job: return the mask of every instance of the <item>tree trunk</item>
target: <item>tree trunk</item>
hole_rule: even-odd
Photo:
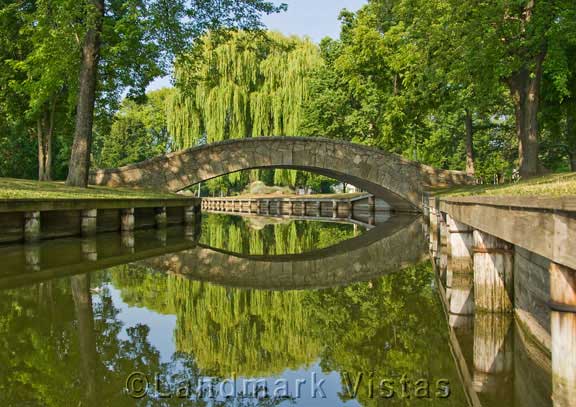
[[[67,185],[84,187],[88,185],[94,112],[96,93],[97,76],[100,48],[100,38],[102,30],[104,13],[104,0],[91,0],[93,7],[93,16],[89,16],[89,20],[94,22],[92,27],[87,31],[82,48],[82,62],[80,72],[80,82],[74,139],[69,166]]]
[[[545,55],[544,51],[535,58],[533,70],[526,66],[517,72],[510,78],[509,83],[510,90],[514,101],[516,121],[516,131],[519,143],[520,175],[523,177],[531,177],[540,174],[538,134],[538,120],[537,116],[538,112],[540,95],[540,90],[542,75],[542,65]]]
[[[56,104],[56,98],[53,98],[46,111],[43,112],[42,117],[37,120],[38,155],[39,171],[39,175],[38,177],[39,181],[52,181],[52,144],[54,124],[54,119]]]
[[[465,142],[466,148],[466,175],[473,177],[475,174],[475,162],[473,140],[474,131],[473,124],[473,120],[471,112],[467,108],[466,110],[465,124],[466,128],[466,138]]]
[[[91,295],[90,292],[90,274],[84,274],[71,277],[71,286],[78,325],[78,332],[81,376],[84,387],[83,388],[86,399],[86,405],[93,406],[97,405],[96,399],[98,394],[97,383],[97,367],[98,361],[96,345],[96,337],[94,327],[94,320]]]
[[[43,119],[38,119],[37,122],[38,155],[38,181],[51,181],[51,137],[45,133],[44,128]]]
[[[571,98],[567,101],[566,112],[566,140],[568,148],[569,157],[570,163],[570,170],[574,172],[576,169],[576,98]]]

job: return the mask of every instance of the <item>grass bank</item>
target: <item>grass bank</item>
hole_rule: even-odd
[[[454,188],[433,190],[432,192],[438,196],[449,196],[453,197],[474,196],[506,196],[541,197],[556,198],[570,196],[576,196],[576,172],[569,173],[553,174],[519,181],[518,183],[501,185],[482,185],[458,187]]]
[[[338,200],[345,199],[351,199],[367,194],[363,193],[356,193],[320,194],[304,195],[290,194],[274,193],[272,194],[243,194],[235,196],[226,197],[232,199],[334,199]]]
[[[61,182],[42,182],[29,180],[6,178],[0,178],[0,200],[64,200],[87,199],[100,199],[104,200],[123,199],[173,199],[186,198],[185,196],[169,193],[145,190],[137,190],[121,188],[112,188],[91,186],[87,188],[70,187]]]

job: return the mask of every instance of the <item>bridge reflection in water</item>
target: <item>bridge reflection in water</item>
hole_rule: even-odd
[[[316,218],[312,221],[248,216],[223,216],[209,214],[192,226],[145,230],[120,234],[110,233],[82,239],[61,239],[25,245],[0,248],[4,266],[0,275],[0,288],[9,288],[59,277],[84,273],[129,263],[139,262],[155,270],[230,286],[283,290],[328,287],[370,280],[386,273],[397,271],[426,260],[427,243],[421,232],[420,217],[383,215],[376,218],[383,223],[375,227],[358,221],[352,223]],[[235,237],[230,235],[241,230],[248,231],[248,235]],[[242,239],[248,249],[235,252],[231,246],[242,249]],[[314,224],[318,225],[319,237],[309,235],[314,232]],[[237,225],[244,222],[251,225]]]
[[[108,385],[107,394],[116,394],[129,371],[143,369],[136,361],[146,352],[149,358],[156,358],[146,330],[127,330],[124,335],[111,334],[121,323],[117,313],[130,307],[177,317],[172,339],[175,347],[172,363],[162,367],[157,360],[155,369],[169,371],[184,363],[195,367],[190,377],[201,374],[225,377],[234,371],[247,377],[277,376],[289,369],[320,369],[324,371],[375,371],[379,376],[424,374],[451,380],[454,395],[442,405],[465,405],[465,398],[472,406],[551,406],[552,381],[547,360],[515,325],[511,316],[488,314],[464,315],[450,312],[450,297],[456,298],[454,283],[447,294],[442,283],[434,282],[426,254],[428,246],[420,217],[380,215],[376,226],[317,218],[312,221],[269,216],[206,214],[192,226],[103,235],[90,239],[63,239],[1,249],[0,307],[8,319],[28,328],[10,333],[0,345],[30,356],[30,367],[53,349],[59,349],[61,338],[73,338],[66,361],[53,360],[49,367],[71,373],[82,382],[82,391],[70,390],[69,397],[97,405],[98,393]],[[43,339],[40,349],[22,348],[27,332]],[[118,372],[101,368],[112,363],[114,358],[123,362]],[[446,321],[442,320],[435,289],[445,303]],[[373,401],[362,392],[356,399],[360,405],[372,405]],[[38,381],[55,379],[38,367]],[[10,314],[9,309],[29,309],[27,314]],[[341,392],[346,381],[341,377],[335,393]],[[140,322],[154,330],[154,323],[144,320]],[[106,342],[107,354],[97,351]],[[456,363],[451,362],[449,348]]]

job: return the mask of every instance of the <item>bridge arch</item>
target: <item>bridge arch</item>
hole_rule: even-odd
[[[300,169],[317,173],[355,185],[385,200],[397,211],[414,211],[420,207],[424,188],[431,186],[465,184],[470,181],[463,172],[439,170],[407,160],[397,155],[374,148],[342,141],[319,138],[287,137],[261,137],[230,140],[214,144],[202,146],[158,157],[139,163],[115,169],[98,170],[91,173],[91,184],[104,186],[144,188],[177,192],[198,183],[242,170],[269,168]]]
[[[370,281],[421,263],[428,259],[427,242],[423,237],[420,217],[398,217],[391,225],[383,224],[359,237],[347,240],[331,248],[306,254],[283,256],[247,256],[231,253],[200,245],[192,249],[144,260],[138,263],[160,272],[165,272],[198,281],[204,281],[228,287],[262,289],[276,291],[310,289],[317,289],[348,285],[357,282]]]

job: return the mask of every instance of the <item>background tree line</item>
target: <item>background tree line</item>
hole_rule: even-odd
[[[86,187],[92,156],[93,138],[105,137],[110,133],[114,115],[123,96],[138,101],[145,99],[144,91],[154,78],[167,74],[175,56],[187,51],[197,38],[207,31],[223,28],[258,29],[261,25],[261,14],[279,12],[287,7],[262,0],[64,0],[0,0],[0,142],[3,158],[0,168],[0,176],[32,177],[38,170],[38,179],[45,180],[67,174],[67,184]],[[37,149],[38,164],[31,162],[32,151]],[[61,169],[54,173],[52,167],[53,162]]]
[[[525,177],[543,172],[545,167],[551,170],[575,170],[573,159],[576,137],[573,127],[573,112],[576,61],[573,56],[576,33],[576,5],[569,1],[527,0],[523,1],[387,0],[372,0],[357,13],[342,12],[342,32],[339,40],[326,39],[319,45],[326,64],[313,78],[311,103],[302,126],[305,134],[325,134],[381,147],[441,168],[463,169],[485,180],[510,174],[515,167]]]
[[[111,167],[138,161],[166,152],[226,139],[267,135],[298,135],[331,137],[376,146],[440,168],[462,169],[486,182],[501,181],[518,168],[523,176],[576,169],[576,135],[574,124],[576,109],[576,4],[570,0],[475,0],[465,3],[455,0],[371,0],[356,13],[342,11],[340,39],[325,39],[317,46],[309,40],[250,30],[218,30],[216,25],[199,18],[188,25],[183,17],[192,10],[180,2],[113,2],[106,3],[104,17],[87,18],[87,7],[73,6],[65,1],[5,1],[1,3],[0,135],[2,176],[34,177],[37,170],[41,179],[65,178],[69,163],[84,163],[70,182],[78,186],[88,173],[82,169],[92,156],[94,166]],[[210,190],[238,190],[251,180],[262,179],[281,185],[321,184],[313,175],[283,170],[235,174],[211,182]],[[78,75],[86,66],[84,46],[94,26],[101,37],[93,102],[95,113],[79,124],[80,95],[87,84]],[[268,2],[244,0],[240,12],[222,11],[215,18],[224,25],[240,28],[258,28],[258,13],[280,11]],[[175,88],[144,95],[144,90],[153,78],[168,71],[173,57]],[[78,153],[73,140],[87,148]],[[252,16],[247,22],[237,23],[242,16]],[[93,126],[94,141],[86,137]],[[206,36],[199,33],[212,28]]]

